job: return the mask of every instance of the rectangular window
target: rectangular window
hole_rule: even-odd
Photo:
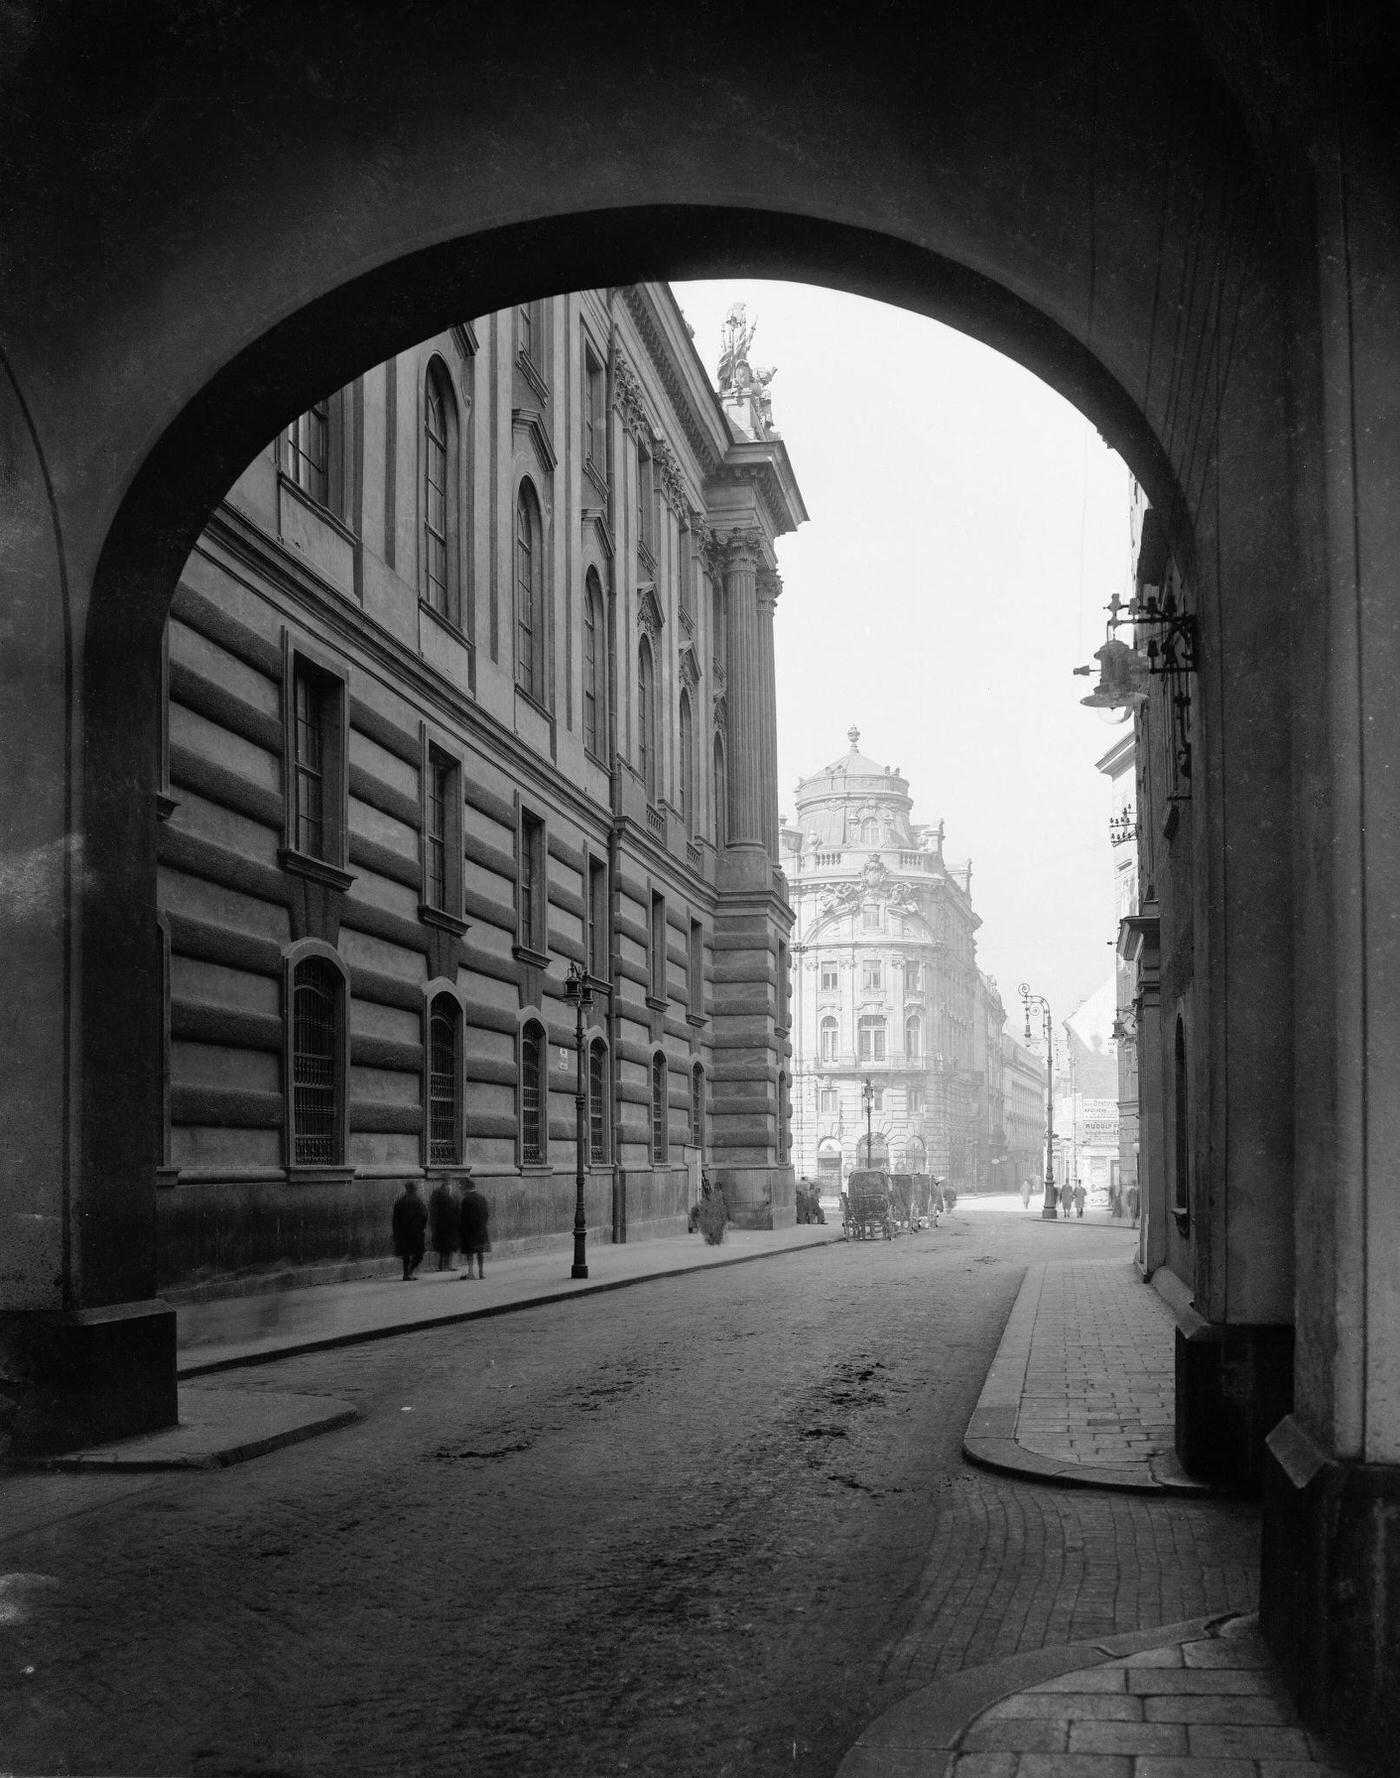
[[[329,505],[330,485],[330,400],[325,399],[316,403],[287,427],[283,435],[282,468],[289,479],[312,499],[323,505]]]
[[[546,949],[546,909],[545,830],[543,820],[522,808],[520,818],[518,875],[518,927],[520,948],[542,956]]]
[[[704,930],[701,921],[692,919],[690,923],[688,951],[688,971],[687,990],[690,1014],[698,1018],[704,1014],[704,990],[703,973],[704,951]]]
[[[790,1011],[789,954],[787,945],[780,940],[777,949],[776,1012],[776,1028],[781,1031],[790,1029]]]
[[[825,1088],[820,1090],[819,1099],[819,1109],[822,1115],[835,1115],[839,1109],[839,1093],[837,1089]]]
[[[668,998],[667,955],[667,922],[665,897],[654,892],[651,899],[650,938],[650,969],[651,997],[662,1002]]]
[[[908,1108],[911,1113],[922,1113],[925,1109],[926,1101],[924,1088],[910,1088],[908,1095]]]
[[[876,904],[865,904],[862,909],[862,930],[879,930],[882,923],[880,906]]]
[[[822,963],[820,973],[820,986],[822,991],[834,991],[838,989],[839,981],[838,965],[834,963]]]
[[[880,991],[882,987],[882,962],[877,960],[863,962],[862,967],[862,989],[868,991]]]
[[[605,469],[605,401],[604,374],[602,366],[589,347],[585,344],[583,373],[582,412],[584,462],[601,474]]]
[[[588,972],[598,981],[607,981],[609,977],[609,933],[607,867],[605,860],[589,857],[588,862],[588,901],[587,908],[588,930],[587,936]]]
[[[589,1158],[592,1164],[603,1164],[607,1158],[607,1050],[601,1039],[595,1039],[590,1049],[589,1066]]]
[[[655,545],[655,505],[653,463],[650,454],[639,448],[638,461],[638,518],[639,536],[641,543],[650,549]]]
[[[297,656],[293,662],[291,745],[292,754],[291,811],[288,839],[294,850],[304,856],[341,866],[344,859],[344,684],[339,679]]]
[[[705,1135],[705,1111],[704,1096],[705,1080],[703,1067],[696,1065],[691,1072],[691,1093],[689,1138],[692,1146],[703,1151]]]
[[[906,994],[917,994],[921,989],[921,967],[919,963],[906,961],[903,967],[904,990]]]
[[[859,1031],[859,1058],[862,1062],[883,1060],[885,1056],[885,1025],[882,1019],[870,1018],[860,1020]]]
[[[455,917],[461,914],[461,807],[460,764],[454,759],[430,744],[425,769],[424,898],[426,906]]]

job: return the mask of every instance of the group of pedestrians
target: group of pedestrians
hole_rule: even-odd
[[[484,1253],[489,1250],[489,1203],[474,1183],[468,1166],[460,1198],[447,1178],[439,1179],[426,1202],[420,1194],[416,1180],[408,1179],[392,1210],[393,1250],[403,1263],[402,1281],[415,1281],[429,1241],[438,1257],[438,1271],[451,1270],[453,1255],[460,1251],[463,1261],[462,1278],[484,1278]]]

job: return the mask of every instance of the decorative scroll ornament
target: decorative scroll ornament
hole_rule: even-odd
[[[619,353],[616,360],[615,377],[615,405],[621,415],[625,428],[636,439],[650,438],[650,427],[646,407],[639,381],[627,360]]]
[[[639,590],[638,609],[638,627],[649,635],[655,641],[659,639],[664,623],[664,616],[656,596],[654,587],[649,583],[643,583]]]
[[[674,511],[683,517],[688,507],[684,482],[677,459],[670,447],[664,440],[658,438],[652,443],[653,472],[657,486]]]
[[[699,684],[700,670],[693,646],[688,644],[681,648],[679,656],[679,667],[682,683],[692,690]]]
[[[727,702],[724,693],[716,693],[714,698],[713,711],[713,720],[716,729],[722,733],[727,733]]]
[[[774,569],[761,565],[757,571],[757,593],[760,610],[771,615],[783,590],[783,583],[780,575]]]

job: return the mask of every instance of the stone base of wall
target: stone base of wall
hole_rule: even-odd
[[[723,1189],[731,1221],[739,1228],[774,1229],[796,1226],[796,1178],[792,1165],[717,1166],[711,1173],[715,1184]]]
[[[178,1423],[175,1313],[166,1303],[151,1301],[88,1310],[8,1312],[0,1315],[0,1390],[12,1453],[17,1456],[52,1455],[100,1442],[157,1430]]]
[[[1293,1328],[1273,1325],[1223,1325],[1208,1323],[1192,1313],[1187,1326],[1178,1325],[1176,1340],[1176,1452],[1188,1474],[1222,1487],[1258,1493],[1263,1485],[1266,1438],[1293,1406]]]
[[[1323,1451],[1291,1414],[1274,1429],[1266,1441],[1260,1614],[1261,1630],[1307,1722],[1374,1755],[1391,1756],[1400,1740],[1400,1642],[1393,1627],[1400,1622],[1400,1466],[1340,1462]]]

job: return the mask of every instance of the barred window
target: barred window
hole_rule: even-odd
[[[460,1006],[452,996],[440,993],[431,1001],[429,1023],[428,1070],[428,1161],[431,1166],[453,1165],[460,1159]]]
[[[439,362],[429,366],[424,387],[422,596],[427,604],[444,619],[454,621],[450,568],[451,551],[455,543],[457,474],[455,405],[445,371]]]
[[[446,909],[448,902],[448,821],[452,781],[454,770],[452,762],[430,751],[429,759],[426,845],[427,859],[427,898],[429,905],[437,909]]]
[[[295,679],[295,800],[296,804],[295,843],[297,850],[310,857],[325,857],[325,771],[326,689],[317,676],[299,664]]]
[[[705,1079],[703,1066],[697,1064],[692,1068],[691,1079],[690,1123],[690,1144],[703,1151],[705,1135],[705,1112],[704,1093]]]
[[[694,784],[694,741],[692,707],[688,692],[682,689],[679,707],[679,801],[683,830],[687,838],[691,837],[693,830]]]
[[[649,639],[644,636],[639,644],[638,657],[638,746],[637,765],[649,800],[655,801],[657,794],[657,771],[655,719],[655,681],[653,657]]]
[[[545,1101],[546,1083],[544,1069],[545,1033],[542,1026],[533,1021],[524,1026],[521,1041],[520,1094],[521,1156],[523,1164],[541,1164],[545,1161],[547,1132]]]
[[[607,1158],[607,1049],[603,1039],[594,1039],[590,1047],[589,1058],[589,1160],[593,1163],[604,1163]]]
[[[604,740],[606,720],[605,635],[601,584],[595,570],[590,569],[586,577],[583,601],[583,737],[586,748],[595,755],[601,755]]]
[[[668,1074],[665,1055],[657,1052],[652,1063],[652,1159],[654,1164],[662,1164],[668,1159],[669,1137],[667,1096]]]
[[[293,980],[293,1160],[296,1165],[339,1165],[342,1159],[341,1118],[341,1004],[344,980],[333,964],[324,957],[310,957],[296,965]]]

